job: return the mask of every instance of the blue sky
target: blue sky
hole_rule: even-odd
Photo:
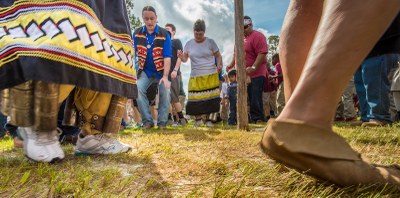
[[[284,16],[287,8],[289,4],[289,0],[244,0],[244,15],[250,16],[257,27],[265,29],[271,34],[278,35],[280,32]]]

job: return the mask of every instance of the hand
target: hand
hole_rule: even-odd
[[[183,54],[182,50],[178,50],[177,53],[177,57],[181,59],[183,59]]]
[[[175,79],[177,76],[177,71],[175,70],[173,70],[171,74],[171,78]]]
[[[222,65],[218,65],[217,68],[218,72],[221,72],[222,70]]]
[[[270,79],[274,79],[278,77],[277,75],[269,75],[268,78]]]
[[[247,74],[246,79],[246,84],[250,84],[251,83],[251,79]]]
[[[159,84],[160,84],[164,83],[165,89],[170,89],[171,83],[168,79],[168,76],[163,76],[160,80]]]
[[[246,74],[248,75],[252,75],[250,74],[254,73],[255,69],[254,69],[251,67],[247,67],[246,70]]]

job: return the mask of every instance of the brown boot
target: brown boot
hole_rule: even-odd
[[[388,167],[372,165],[360,156],[360,154],[353,150],[347,142],[343,138],[332,131],[307,124],[303,122],[294,120],[277,121],[271,120],[268,125],[261,141],[260,145],[264,153],[279,162],[298,171],[322,180],[328,181],[341,186],[349,186],[363,184],[391,184],[400,188],[400,167]]]

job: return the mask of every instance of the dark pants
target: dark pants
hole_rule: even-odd
[[[62,130],[62,133],[59,138],[60,142],[62,142],[69,136],[77,136],[80,130],[79,127],[69,126],[62,125],[62,122],[64,117],[64,113],[65,105],[66,101],[64,101],[61,105],[58,114],[57,126]]]
[[[229,106],[229,110],[228,123],[229,125],[233,125],[237,124],[237,87],[235,86],[230,86],[232,87],[228,87]]]
[[[4,128],[7,121],[7,117],[0,113],[0,138],[5,136],[5,128]]]
[[[265,121],[265,118],[263,110],[263,104],[262,97],[265,80],[265,77],[260,76],[262,77],[256,77],[251,79],[251,83],[248,86],[248,96],[250,104],[250,116],[251,122],[255,122],[259,120],[264,121]]]

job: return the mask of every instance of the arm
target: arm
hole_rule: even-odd
[[[164,42],[163,54],[164,58],[163,60],[164,62],[163,77],[161,78],[159,84],[164,83],[165,88],[168,89],[170,88],[170,82],[168,79],[171,64],[172,50],[172,42],[169,35],[168,33]]]
[[[177,71],[179,70],[181,63],[182,62],[180,58],[178,58],[174,69],[171,74],[171,78],[176,78],[177,76]]]
[[[214,53],[214,56],[217,60],[217,69],[219,73],[222,69],[222,57],[219,51],[218,51]]]
[[[231,62],[226,68],[227,72],[228,71],[234,68],[235,64],[235,53],[234,55]]]
[[[182,62],[180,58],[178,56],[176,62],[174,69],[175,70],[171,72],[171,78],[174,78],[174,80],[177,76],[177,74],[180,68],[181,62]],[[180,40],[178,38],[175,43],[177,48],[179,49],[177,50],[182,50],[183,46],[182,48],[182,44]]]
[[[186,63],[188,59],[188,53],[186,52],[181,51],[183,50],[178,50],[178,58],[182,61],[180,62]]]
[[[235,64],[236,60],[235,62],[236,58],[235,60],[236,51],[235,53],[236,48],[235,47],[234,51],[231,63],[226,67],[226,71],[228,71],[234,68]]]
[[[168,89],[170,88],[170,81],[168,79],[169,72],[171,63],[171,59],[170,57],[166,57],[165,59],[164,57],[164,67],[163,76],[160,81],[160,85],[162,83],[164,83],[165,88]]]
[[[257,67],[255,69],[251,67],[247,67],[246,70],[247,74],[252,74],[262,63],[266,61],[266,53],[258,53],[257,57],[254,63],[253,62],[253,66]]]

